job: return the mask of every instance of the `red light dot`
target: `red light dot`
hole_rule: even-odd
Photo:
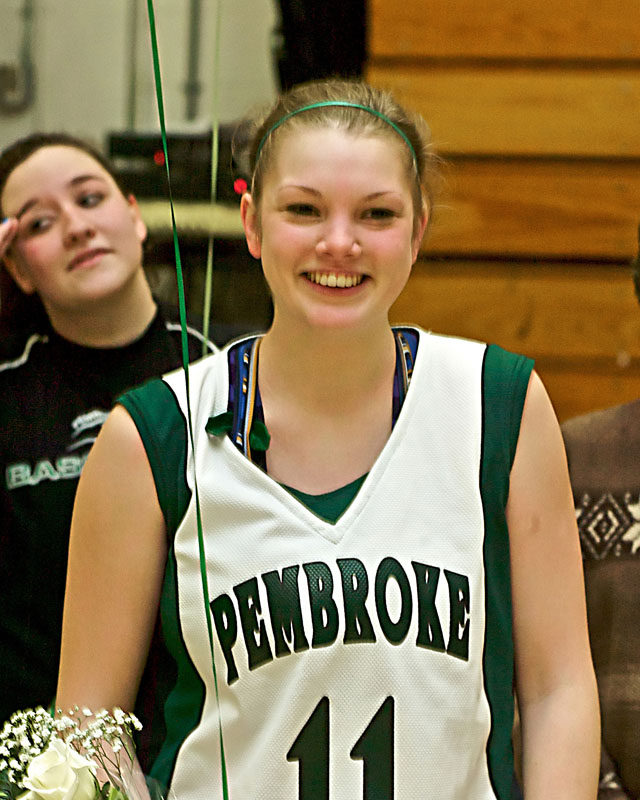
[[[246,180],[242,178],[238,178],[234,180],[233,187],[235,192],[240,195],[244,194],[247,190],[248,186]]]
[[[161,166],[165,165],[165,158],[163,150],[157,150],[153,156],[153,160],[156,165]]]

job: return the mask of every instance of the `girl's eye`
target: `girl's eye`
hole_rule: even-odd
[[[372,208],[368,209],[365,213],[365,217],[369,219],[383,221],[389,220],[395,216],[395,212],[388,208],[384,208]]]
[[[99,204],[104,198],[104,194],[100,192],[92,192],[81,195],[78,201],[78,204],[83,207],[91,208]]]
[[[44,232],[51,226],[52,222],[51,217],[36,217],[28,221],[25,229],[26,235],[35,235]]]
[[[293,204],[289,204],[286,208],[287,212],[294,215],[299,216],[318,216],[318,211],[313,205],[305,203],[295,203]]]

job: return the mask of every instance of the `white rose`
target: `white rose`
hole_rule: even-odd
[[[28,768],[24,784],[29,791],[22,794],[18,800],[93,800],[96,794],[95,765],[62,740],[53,737],[48,747],[42,754],[33,759]]]

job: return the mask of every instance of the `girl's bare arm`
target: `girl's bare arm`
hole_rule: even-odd
[[[133,421],[122,407],[118,406],[109,417],[90,453],[79,482],[72,522],[63,626],[60,670],[56,704],[64,710],[77,705],[95,710],[117,706],[132,711],[156,618],[166,556],[165,525],[158,503],[152,474],[143,445]]]
[[[513,615],[517,689],[522,731],[524,792],[527,800],[551,800],[570,797],[574,800],[593,800],[597,793],[600,733],[597,689],[590,653],[580,547],[562,437],[552,407],[542,383],[534,372],[531,379],[524,408],[520,435],[511,477],[507,511],[511,548]]]

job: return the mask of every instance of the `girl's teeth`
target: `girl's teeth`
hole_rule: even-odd
[[[361,276],[351,276],[342,274],[338,275],[330,273],[329,274],[317,272],[315,273],[309,273],[308,277],[317,284],[334,288],[350,288],[357,285],[361,282]]]

